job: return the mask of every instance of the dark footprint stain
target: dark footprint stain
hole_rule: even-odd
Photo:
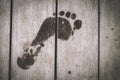
[[[64,11],[60,11],[59,14],[61,16],[62,16],[66,13]]]
[[[71,75],[71,71],[67,71],[69,72],[67,73]]]
[[[50,18],[46,18],[42,24],[37,34],[37,35],[33,41],[32,40],[31,46],[35,46],[40,45],[36,50],[36,51],[34,54],[32,49],[31,49],[29,54],[29,52],[25,52],[25,53],[22,57],[18,57],[17,63],[19,67],[21,67],[23,69],[29,69],[30,66],[34,64],[35,60],[34,59],[35,56],[38,56],[39,51],[40,53],[41,47],[44,47],[44,42],[46,41],[55,34],[55,17],[48,17]],[[58,17],[58,23],[59,21],[58,26],[58,39],[60,39],[64,41],[67,41],[72,34],[73,36],[73,32],[74,33],[76,29],[80,29],[82,25],[82,21],[81,20],[77,20],[74,19],[76,18],[76,14],[74,12],[73,14],[69,12],[65,13],[64,11],[60,11],[59,13],[60,17]],[[70,25],[69,19],[73,20],[75,20],[75,21],[74,21],[73,26],[74,24],[73,30],[71,25],[71,23]],[[60,16],[64,16],[66,18],[64,18]],[[69,71],[69,74],[71,74],[71,71]],[[55,13],[52,14],[55,15]]]
[[[80,29],[82,25],[82,21],[80,20],[76,20],[74,23],[74,25],[76,29]]]
[[[42,24],[41,27],[38,32],[36,37],[33,41],[31,45],[34,46],[38,44],[44,43],[47,39],[54,35],[55,31],[55,18],[49,17],[51,18],[47,18]]]
[[[30,52],[33,56],[33,49],[30,49]]]
[[[71,16],[72,19],[74,20],[76,18],[76,14],[74,12]]]
[[[29,69],[29,65],[30,66],[34,64],[34,61],[33,56],[32,56],[28,54],[23,54],[23,56],[22,57],[18,57],[17,62],[19,67],[23,69]]]
[[[58,34],[58,38],[62,40],[68,40],[70,36],[72,33],[72,28],[69,22],[70,21],[65,20],[67,19],[61,18],[59,16],[59,23]]]
[[[43,23],[41,26],[40,30],[39,30],[37,35],[35,39],[33,41],[31,45],[33,46],[39,44],[43,43],[48,39],[55,34],[55,18],[49,17],[51,18],[47,18]],[[62,40],[68,40],[70,36],[72,33],[72,27],[69,21],[69,20],[66,19],[66,18],[58,17],[59,22],[58,25],[58,38]],[[80,20],[75,20],[74,24],[74,28],[76,29],[80,29],[82,25],[82,21]],[[72,13],[68,12],[65,14],[64,10],[63,12],[62,10],[59,14],[61,15],[59,16],[67,15],[65,16],[68,17],[71,15],[71,17],[75,19],[76,18],[76,14],[73,13],[72,15],[70,14]]]
[[[67,12],[66,15],[67,18],[69,18],[71,14],[70,12]]]

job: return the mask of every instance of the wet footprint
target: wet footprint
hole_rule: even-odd
[[[45,42],[51,37],[55,34],[55,27],[56,21],[55,14],[54,12],[53,17],[46,18],[43,22],[38,32],[36,37],[35,38],[32,42],[30,46],[27,48],[25,48],[23,53],[25,53],[20,57],[18,57],[17,62],[18,66],[23,69],[29,69],[31,65],[33,65],[36,59],[36,58],[42,47],[44,47],[44,42]],[[80,29],[82,25],[82,21],[80,20],[76,20],[76,16],[77,17],[75,13],[61,11],[59,12],[58,23],[58,39],[60,39],[64,41],[70,40],[69,39],[69,38],[75,31]],[[74,20],[75,21],[71,24],[70,25],[70,20]],[[75,26],[72,26],[73,25]]]

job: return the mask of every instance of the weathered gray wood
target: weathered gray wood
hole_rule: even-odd
[[[33,43],[32,42],[35,38],[41,26],[41,25],[45,19],[50,17],[51,15],[52,17],[53,12],[55,12],[55,4],[54,0],[13,0],[13,5],[14,3],[13,10],[13,30],[12,53],[12,80],[53,80],[54,78],[54,37],[52,37],[47,41],[45,42],[45,46],[43,47],[38,55],[38,57],[36,61],[31,67],[30,69],[26,70],[21,69],[17,64],[17,58],[21,55],[23,54],[23,48],[29,44]]]
[[[10,0],[0,0],[0,80],[7,80],[8,79],[8,75],[9,67],[8,69],[9,61],[9,36],[10,22]]]
[[[82,27],[78,30],[75,31],[74,35],[69,38],[69,40],[65,41],[58,39],[58,74],[58,80],[97,80],[97,76],[98,70],[97,71],[98,65],[98,30],[98,9],[97,0],[57,0],[59,1],[58,6],[58,10],[61,11],[61,10],[66,12],[69,11],[72,13],[76,13],[77,17],[75,18],[78,19],[82,20]],[[69,20],[72,27],[74,27],[73,22],[76,21],[71,19],[71,18],[69,18],[63,17]]]
[[[101,77],[101,80],[120,80],[120,0],[100,0],[101,2],[100,1],[101,7],[100,6],[101,10],[101,18],[100,22],[101,22],[100,26],[101,30],[100,45],[101,45],[100,49],[101,53],[100,52],[101,59],[100,57],[101,64],[100,62],[101,70],[100,68],[101,75],[100,73]]]

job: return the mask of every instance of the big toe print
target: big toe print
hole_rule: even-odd
[[[23,69],[29,69],[31,65],[33,65],[35,61],[37,56],[38,56],[38,53],[40,53],[41,48],[45,46],[44,43],[44,42],[49,41],[47,40],[55,34],[55,26],[56,20],[55,22],[56,18],[55,20],[55,14],[54,12],[53,17],[46,18],[43,22],[35,38],[31,43],[31,45],[27,48],[23,50],[25,52],[23,52],[24,54],[20,57],[18,57],[17,62],[18,66]],[[69,39],[69,37],[74,34],[75,31],[80,29],[82,25],[82,21],[80,20],[76,20],[76,16],[77,17],[75,13],[61,11],[59,12],[58,23],[58,39],[60,39],[64,41],[70,40]],[[73,20],[72,22],[74,23],[70,23],[71,20]]]

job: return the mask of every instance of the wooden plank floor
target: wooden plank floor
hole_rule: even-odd
[[[9,64],[9,38],[10,24],[10,0],[0,0],[0,80],[7,80],[8,78],[9,66],[8,68]]]
[[[57,53],[57,80],[98,80],[98,49],[100,51],[100,71],[100,75],[99,80],[119,80],[120,70],[120,33],[119,34],[120,28],[120,9],[119,0],[58,0],[58,24]],[[55,67],[55,62],[54,64],[55,56],[55,38],[54,34],[55,22],[55,17],[54,13],[56,8],[55,0],[13,0],[13,14],[12,19],[13,17],[12,26],[12,39],[11,37],[12,42],[11,49],[12,47],[11,58],[11,73],[9,73],[9,53],[10,39],[9,41],[10,35],[10,0],[0,0],[0,57],[0,80],[54,80],[55,74],[54,75]],[[20,65],[18,62],[18,57],[22,56],[26,50],[30,53],[37,51],[39,53],[36,60],[34,64],[31,65],[29,69],[24,69],[29,67],[28,66],[24,67],[26,64],[30,64],[28,59],[28,63]],[[98,1],[100,1],[100,14],[98,14]],[[98,30],[100,26],[100,36],[98,39]],[[98,48],[98,42],[100,38],[100,48]],[[98,17],[100,21],[100,25],[98,27]],[[11,79],[8,79],[9,74],[11,74]],[[21,57],[24,59],[25,57]]]
[[[73,36],[71,35],[68,40],[64,40],[58,39],[58,75],[58,80],[97,80],[98,66],[98,7],[97,0],[77,0],[58,0],[58,8],[59,12],[62,11],[66,12],[65,13],[62,17],[69,21],[71,26],[67,25],[70,27],[72,27],[72,29],[75,27],[79,27],[81,26],[75,26],[74,23],[76,20],[80,20],[82,21],[82,25],[81,28],[79,29],[75,28],[77,29],[75,30]],[[73,19],[71,18],[72,14],[76,14],[76,19]],[[65,32],[68,34],[69,28],[67,28]],[[69,18],[67,16],[69,13],[70,12],[71,14]],[[68,24],[64,22],[63,26]],[[61,26],[57,27],[60,28]],[[80,24],[79,22],[78,25]],[[60,21],[59,22],[60,24]]]
[[[101,54],[100,52],[101,59],[100,57],[101,62],[100,63],[101,67],[100,70],[101,80],[119,80],[120,78],[120,51],[120,0],[100,0],[101,8],[100,6],[101,10],[101,17],[100,21],[101,25],[100,23],[101,33],[100,31],[101,35],[100,40],[101,44],[99,45],[101,45],[100,50]]]
[[[46,20],[45,19],[50,17],[50,15],[51,17],[54,11],[55,13],[55,5],[54,7],[55,2],[52,0],[14,0],[13,3],[13,29],[12,52],[12,73],[11,71],[12,80],[53,80],[54,78],[54,39],[55,41],[54,37],[52,37],[45,42],[45,46],[41,48],[41,51],[40,51],[36,61],[35,62],[30,68],[30,69],[25,70],[20,68],[17,64],[17,60],[19,56],[23,55],[23,49],[24,49],[28,47],[32,47],[34,52],[37,48],[38,47],[33,47],[29,44],[32,44],[33,40],[35,40],[36,37],[38,32],[41,27],[42,23]],[[45,36],[46,32],[45,34],[41,34],[44,36]],[[46,31],[47,33],[47,28]],[[51,25],[50,23],[49,25]],[[39,37],[41,37],[40,35]]]

